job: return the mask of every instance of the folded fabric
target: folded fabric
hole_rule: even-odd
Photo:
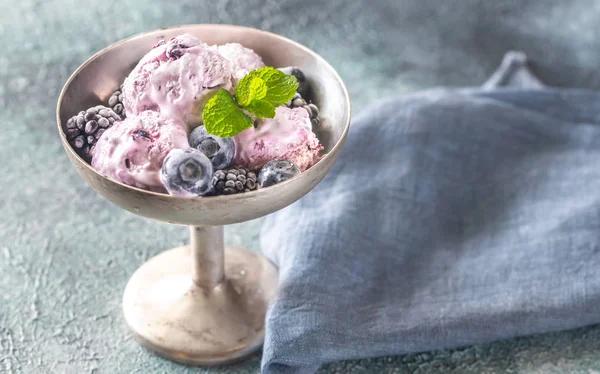
[[[268,310],[262,373],[314,373],[323,362],[398,354],[467,345],[522,335],[567,329],[600,322],[600,100],[600,94],[588,91],[546,88],[527,70],[524,55],[512,52],[483,89],[433,90],[383,101],[366,110],[353,121],[344,150],[333,170],[316,189],[294,204],[266,218],[260,243],[265,254],[280,267],[280,291]],[[517,85],[519,89],[498,87],[502,85]]]

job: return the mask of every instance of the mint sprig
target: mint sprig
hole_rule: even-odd
[[[207,103],[203,111],[203,119],[205,127],[208,133],[222,137],[231,137],[246,129],[251,128],[253,124],[252,119],[239,109],[230,93],[225,89],[220,89]]]
[[[264,67],[247,73],[239,82],[233,96],[225,89],[221,89],[208,101],[203,110],[202,116],[204,124],[208,133],[221,137],[232,137],[245,130],[252,127],[253,121],[243,110],[247,111],[259,118],[273,118],[275,114],[275,108],[284,104],[292,98],[298,87],[298,83],[295,77],[272,67]]]
[[[272,67],[265,67],[250,72],[240,80],[235,91],[235,97],[239,105],[245,108],[253,106],[265,107],[266,104],[276,107],[284,104],[292,98],[298,87],[298,82],[294,76],[286,74],[279,70]]]

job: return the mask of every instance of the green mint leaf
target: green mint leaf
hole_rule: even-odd
[[[255,100],[260,100],[264,98],[267,92],[267,87],[264,81],[259,77],[248,74],[240,81],[236,87],[235,95],[238,105],[244,107],[248,105]]]
[[[252,113],[259,118],[273,118],[275,115],[275,107],[268,102],[259,100],[253,100],[251,103],[244,107],[244,108]]]
[[[286,74],[277,69],[272,68],[272,73],[269,77],[266,84],[268,89],[266,94],[263,100],[267,101],[276,107],[283,105],[287,102],[292,99],[298,87],[297,79],[294,76]]]
[[[208,133],[224,138],[228,137],[232,137],[245,130],[253,127],[253,120],[242,111],[237,105],[230,93],[225,89],[221,89],[206,103],[202,114],[204,125]]]
[[[257,116],[263,118],[272,118],[275,114],[274,110],[265,110],[271,107],[275,108],[284,104],[291,99],[296,92],[298,85],[296,78],[272,67],[264,67],[259,69],[252,71],[242,78],[236,87],[235,96],[238,105],[251,112]],[[263,117],[267,112],[273,115],[269,117]],[[259,110],[261,113],[255,113],[254,110]]]

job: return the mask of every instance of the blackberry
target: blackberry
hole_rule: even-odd
[[[85,111],[80,111],[77,115],[70,118],[66,124],[66,133],[68,141],[79,155],[89,162],[91,159],[91,149],[104,132],[116,122],[123,119],[111,109],[101,105],[89,108]]]
[[[307,105],[307,103],[304,99],[301,94],[296,92],[290,101],[288,101],[285,105],[291,108],[302,107],[306,105]]]
[[[108,106],[117,114],[124,118],[126,117],[125,110],[124,111],[122,84],[119,89],[115,90],[108,100]]]
[[[302,97],[300,93],[297,92],[290,101],[285,104],[290,108],[302,107],[308,112],[311,122],[312,126],[315,127],[320,124],[319,111],[318,107],[313,103],[309,103]]]
[[[253,172],[244,167],[231,167],[233,168],[224,169],[215,171],[211,182],[213,195],[227,195],[256,190],[257,186],[257,175]]]

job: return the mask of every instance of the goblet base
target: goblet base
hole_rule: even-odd
[[[242,248],[225,247],[224,280],[214,287],[205,288],[194,284],[191,264],[193,260],[190,245],[166,251],[152,258],[137,270],[127,284],[123,298],[124,316],[137,341],[150,350],[167,359],[188,365],[209,366],[234,363],[250,355],[260,349],[264,340],[264,323],[268,302],[275,296],[278,280],[278,272],[274,265],[262,256]]]

